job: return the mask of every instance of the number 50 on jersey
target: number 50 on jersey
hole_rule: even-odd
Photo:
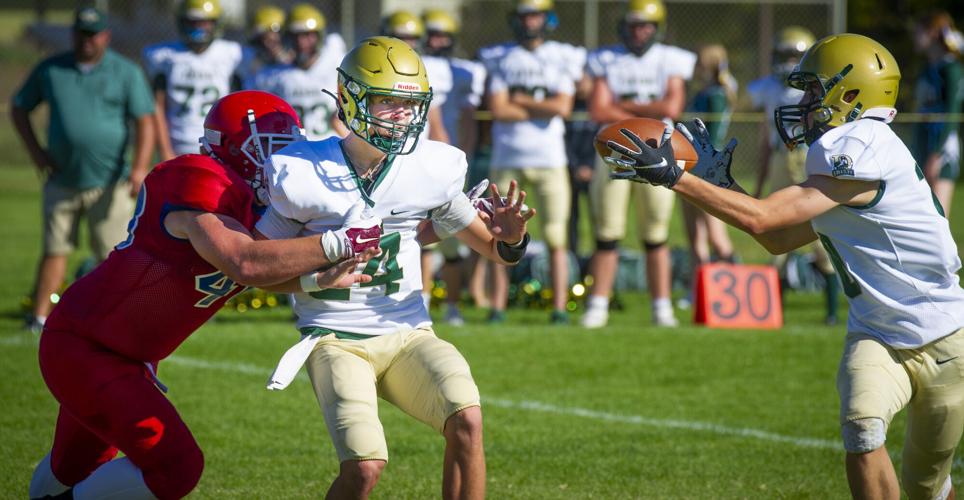
[[[775,329],[783,326],[782,307],[777,271],[773,266],[752,265],[710,264],[699,267],[696,274],[694,322],[711,327]]]

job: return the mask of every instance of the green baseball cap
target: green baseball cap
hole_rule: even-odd
[[[94,7],[85,7],[80,9],[76,12],[74,24],[73,26],[74,30],[92,33],[98,33],[108,28],[107,15],[103,11]]]

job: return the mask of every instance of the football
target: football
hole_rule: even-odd
[[[620,129],[625,128],[633,132],[645,141],[650,146],[657,147],[666,125],[663,121],[649,118],[636,117],[622,120],[609,124],[598,131],[595,137],[594,146],[601,158],[612,155],[612,151],[606,144],[610,140],[622,145],[634,151],[639,148],[621,133]],[[695,165],[698,158],[696,150],[683,134],[675,129],[671,138],[673,149],[677,164],[685,170],[689,170]]]

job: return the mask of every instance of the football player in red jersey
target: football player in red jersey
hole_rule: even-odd
[[[255,241],[250,232],[265,201],[259,194],[264,161],[278,147],[303,138],[298,117],[286,101],[266,92],[248,91],[229,94],[214,105],[206,117],[202,147],[205,154],[185,154],[156,166],[143,182],[127,240],[118,245],[105,262],[70,287],[46,323],[39,349],[41,374],[60,406],[52,449],[35,470],[30,487],[30,498],[180,498],[189,493],[200,479],[204,457],[193,436],[167,397],[155,375],[157,363],[170,353],[246,285],[264,287],[291,282],[326,288],[345,287],[372,278],[349,272],[376,253],[380,232],[379,221],[352,219],[341,230],[291,240]],[[323,273],[312,272],[337,261]],[[114,459],[119,450],[125,457]]]

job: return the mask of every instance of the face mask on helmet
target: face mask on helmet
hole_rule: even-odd
[[[286,102],[271,94],[258,91],[243,91],[228,95],[213,106],[204,122],[204,135],[200,140],[203,150],[229,167],[242,176],[255,192],[258,203],[268,205],[268,195],[263,170],[270,155],[291,143],[307,139],[294,111]]]
[[[825,81],[815,74],[797,71],[792,72],[786,81],[788,85],[804,92],[804,96],[799,104],[780,106],[775,111],[774,117],[779,135],[788,148],[792,149],[801,144],[810,145],[828,130],[834,111],[830,105],[825,102],[828,94],[854,67],[849,64],[837,74]],[[861,109],[858,104],[851,112],[852,116],[846,121],[851,121],[859,116]],[[856,97],[859,91],[854,90],[850,91],[850,100]]]
[[[555,12],[551,10],[545,10],[543,11],[514,11],[509,14],[509,23],[517,41],[522,42],[545,38],[558,27],[558,18]],[[542,16],[542,22],[538,23],[532,23],[526,21],[530,18],[534,16]]]
[[[397,84],[398,89],[388,89],[372,87],[350,77],[339,68],[339,80],[340,106],[339,115],[352,132],[386,154],[399,155],[409,154],[413,151],[421,133],[425,128],[432,92],[421,92],[417,85]],[[406,104],[407,113],[411,118],[407,123],[389,118],[379,118],[373,110],[381,101]]]

